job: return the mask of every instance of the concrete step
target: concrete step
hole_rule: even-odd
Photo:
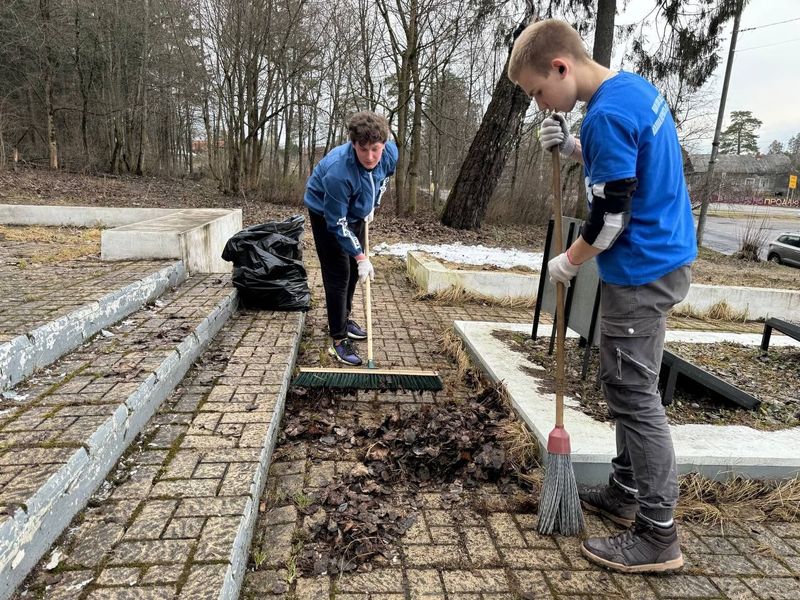
[[[86,343],[5,394],[0,406],[0,598],[7,598],[85,504],[105,476],[235,309],[237,296],[228,279],[212,275],[195,275],[167,294]]]
[[[76,348],[94,335],[159,297],[168,289],[173,288],[185,280],[187,276],[184,264],[179,261],[160,268],[142,277],[137,268],[131,269],[126,265],[118,266],[116,278],[110,276],[104,265],[100,276],[81,277],[80,273],[69,272],[61,283],[49,277],[38,286],[34,285],[25,292],[36,296],[37,291],[47,298],[40,310],[29,302],[22,302],[14,298],[3,313],[5,324],[2,333],[18,330],[0,345],[0,391],[6,390],[21,382],[37,370],[49,365],[62,356]],[[75,307],[73,298],[80,298],[79,292],[88,297],[88,302]],[[121,286],[99,296],[109,285]],[[129,283],[124,284],[132,274],[136,278]],[[25,327],[25,333],[19,333],[18,327]],[[149,268],[156,266],[150,262]]]
[[[74,599],[145,598],[159,599],[237,598],[244,574],[252,535],[304,323],[304,313],[289,312],[247,311],[233,315],[131,447],[50,553],[41,562],[17,594],[18,598]],[[54,561],[59,565],[53,570],[45,568]]]

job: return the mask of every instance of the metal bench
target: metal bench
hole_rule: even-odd
[[[767,352],[773,328],[791,337],[796,340],[800,341],[800,325],[777,318],[771,317],[766,320],[761,342],[761,348],[763,352]]]
[[[666,406],[671,405],[678,376],[681,375],[726,398],[747,409],[753,409],[759,406],[760,401],[751,395],[665,349],[663,353],[660,381],[665,382],[662,394],[662,404]]]

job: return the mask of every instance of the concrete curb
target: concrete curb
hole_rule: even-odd
[[[23,507],[18,508],[12,518],[0,525],[0,599],[9,598],[74,517],[85,505],[96,488],[101,484],[127,447],[135,438],[236,309],[239,295],[234,289],[174,350],[89,438],[49,480],[32,495]]]
[[[679,473],[698,472],[711,479],[726,480],[737,474],[757,479],[780,479],[796,477],[800,471],[800,427],[771,431],[762,431],[739,425],[682,424],[670,426]],[[543,386],[540,378],[530,373],[529,368],[537,366],[521,354],[510,351],[506,345],[491,334],[496,329],[529,336],[532,328],[528,323],[510,323],[454,321],[454,329],[465,344],[470,355],[491,380],[502,384],[515,411],[526,424],[538,442],[543,457],[546,453],[548,436],[553,424],[555,395]],[[612,423],[600,422],[580,410],[575,399],[565,395],[565,422],[571,438],[572,463],[576,479],[580,484],[597,485],[607,481],[611,460],[616,454],[615,432]],[[711,343],[724,340],[758,346],[761,334],[740,334],[724,332],[694,332],[682,330],[667,330],[666,342]],[[777,343],[784,346],[799,346],[798,342],[786,336],[777,336]],[[542,337],[550,336],[551,326],[540,325],[538,335]],[[567,337],[574,338],[578,335],[568,330]]]
[[[260,455],[259,464],[250,488],[250,497],[247,502],[232,548],[228,567],[219,596],[219,600],[235,600],[239,597],[248,560],[250,547],[258,515],[259,502],[265,486],[273,452],[281,424],[287,394],[298,354],[305,321],[305,312],[297,313],[299,322],[291,357],[285,368],[275,408]]]
[[[0,391],[9,389],[29,376],[37,369],[45,367],[79,346],[102,329],[109,326],[158,298],[170,287],[176,287],[187,278],[187,272],[183,262],[179,261],[109,294],[66,315],[60,317],[10,341],[0,345]]]

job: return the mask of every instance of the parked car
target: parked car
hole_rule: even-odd
[[[787,233],[781,235],[774,241],[769,244],[768,251],[768,260],[780,264],[785,264],[800,267],[800,233]]]

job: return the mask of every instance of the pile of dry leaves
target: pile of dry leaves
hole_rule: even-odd
[[[404,417],[394,411],[377,424],[362,426],[349,421],[346,413],[313,411],[305,402],[290,401],[282,444],[300,440],[308,442],[327,459],[356,459],[351,470],[315,492],[306,506],[297,508],[307,517],[306,541],[297,560],[298,569],[307,574],[335,573],[354,569],[379,556],[391,562],[396,556],[396,541],[416,522],[417,496],[422,490],[442,492],[443,501],[458,502],[461,492],[489,481],[502,482],[516,480],[516,468],[507,455],[503,439],[513,418],[497,388],[489,387],[464,404],[423,405],[420,410]]]

